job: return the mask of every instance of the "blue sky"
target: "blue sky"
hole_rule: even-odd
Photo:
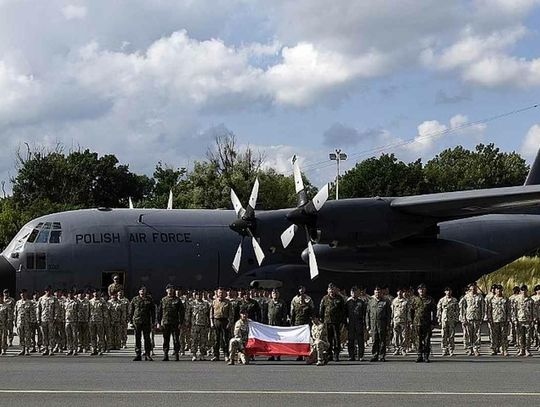
[[[369,156],[361,152],[419,137],[416,143],[385,149],[404,160],[429,159],[442,149],[460,144],[470,148],[479,142],[493,142],[506,151],[518,151],[530,160],[540,145],[540,108],[452,132],[442,137],[425,137],[540,102],[540,0],[483,0],[442,2],[438,0],[365,1],[281,0],[116,1],[0,0],[0,140],[0,179],[7,180],[14,172],[14,152],[25,142],[48,149],[61,142],[67,149],[81,147],[116,155],[136,172],[151,174],[158,160],[176,166],[188,166],[204,156],[215,132],[225,128],[236,134],[241,145],[249,145],[265,154],[267,165],[289,172],[289,157],[298,153],[314,184],[331,181],[334,167],[308,165],[325,161],[330,150],[340,147],[358,160]],[[346,168],[355,164],[354,159],[346,163]]]

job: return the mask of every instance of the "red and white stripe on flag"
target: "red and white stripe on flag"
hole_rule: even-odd
[[[308,356],[310,353],[310,330],[309,325],[304,325],[289,327],[284,327],[270,326],[249,320],[249,334],[246,349],[247,353],[251,355],[261,355],[276,356],[281,355]]]

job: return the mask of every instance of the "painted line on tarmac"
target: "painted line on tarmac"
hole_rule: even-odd
[[[308,391],[254,390],[50,390],[28,389],[0,389],[0,394],[75,394],[86,394],[90,395],[109,394],[132,395],[152,395],[159,394],[196,395],[200,394],[217,395],[352,395],[362,395],[367,396],[371,395],[390,396],[478,396],[500,397],[503,396],[513,397],[517,396],[524,397],[540,397],[540,392],[441,392],[419,391]]]

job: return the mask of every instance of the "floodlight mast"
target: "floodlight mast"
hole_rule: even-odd
[[[335,152],[329,154],[329,159],[332,160],[336,161],[337,165],[336,187],[336,200],[340,199],[339,198],[339,188],[340,166],[340,161],[344,161],[347,160],[347,154],[342,152],[341,149],[336,149]]]

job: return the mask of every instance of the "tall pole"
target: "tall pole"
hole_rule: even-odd
[[[337,149],[336,150],[336,154],[337,158],[336,163],[337,161],[337,169],[336,188],[336,200],[339,200],[339,185],[340,167],[340,156],[341,150]]]

